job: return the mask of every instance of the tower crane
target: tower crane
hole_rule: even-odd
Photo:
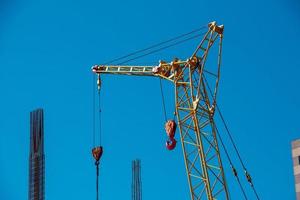
[[[158,77],[170,81],[174,84],[175,92],[175,110],[183,153],[186,172],[191,200],[202,200],[229,199],[229,193],[225,178],[219,147],[214,118],[220,73],[222,44],[224,25],[219,25],[215,22],[208,23],[208,28],[203,38],[191,56],[185,60],[175,59],[171,62],[160,61],[158,66],[101,65],[96,65],[92,67],[92,71],[98,75],[98,88],[101,84],[100,77],[105,74],[147,76]],[[213,46],[217,49],[217,62],[215,62],[216,67],[214,72],[210,72],[210,63],[206,61]],[[210,80],[205,76],[212,76]],[[212,82],[213,88],[209,86]]]

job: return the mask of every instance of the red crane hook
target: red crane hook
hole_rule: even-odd
[[[92,154],[95,160],[96,170],[96,197],[97,200],[99,199],[99,191],[98,193],[99,187],[98,189],[99,182],[98,184],[99,180],[98,181],[99,173],[99,163],[100,163],[99,161],[103,153],[103,147],[101,146],[96,146],[98,147],[94,147],[92,150]]]
[[[169,150],[173,150],[176,146],[177,141],[173,138],[170,138],[170,140],[167,140],[166,144],[166,148]]]
[[[99,147],[94,147],[92,150],[92,154],[94,158],[96,163],[99,163],[99,161],[103,153],[103,147],[101,146],[97,146]]]

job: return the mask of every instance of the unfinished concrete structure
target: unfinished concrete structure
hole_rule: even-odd
[[[132,161],[132,200],[142,200],[142,191],[141,174],[141,161],[138,159]]]
[[[29,187],[28,200],[44,200],[45,192],[45,166],[44,143],[44,130],[43,113],[43,109],[38,109],[30,112],[30,144],[29,167]]]

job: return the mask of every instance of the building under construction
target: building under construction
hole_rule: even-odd
[[[30,143],[29,166],[29,187],[28,200],[44,200],[45,192],[45,166],[44,143],[44,132],[43,113],[43,109],[38,109],[30,112]]]
[[[132,200],[142,200],[142,190],[141,173],[141,161],[138,159],[132,161]]]

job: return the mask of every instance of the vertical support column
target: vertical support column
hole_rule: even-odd
[[[44,131],[43,110],[38,108],[30,113],[30,144],[29,167],[29,189],[28,200],[44,200],[45,190],[44,191],[45,179],[45,167],[44,144]]]
[[[292,141],[292,151],[293,165],[295,181],[296,199],[296,200],[300,200],[300,139]]]

